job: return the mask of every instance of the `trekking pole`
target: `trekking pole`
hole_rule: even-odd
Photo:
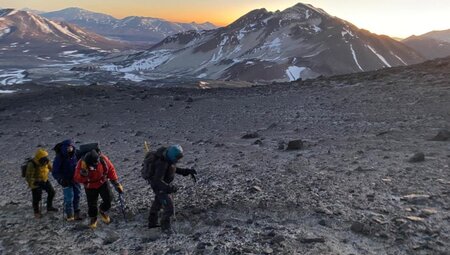
[[[125,211],[126,207],[124,197],[123,199],[123,193],[121,194],[120,192],[119,194],[119,198],[120,208],[124,218],[125,222],[127,222],[126,213]]]
[[[64,215],[65,207],[65,202],[63,198],[63,206],[61,212],[62,210],[62,217],[63,225],[65,225]]]
[[[148,142],[146,141],[144,141],[144,148],[147,153],[150,152],[150,148]]]

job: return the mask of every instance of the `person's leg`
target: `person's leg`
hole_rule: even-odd
[[[58,211],[57,209],[53,207],[53,200],[55,195],[55,191],[50,181],[46,181],[42,187],[47,193],[47,211]]]
[[[40,209],[39,204],[42,197],[42,190],[39,186],[39,188],[35,188],[31,190],[32,192],[32,202],[34,213],[37,218],[40,213]]]
[[[99,189],[99,192],[102,199],[102,202],[100,206],[100,210],[103,212],[107,212],[111,207],[112,197],[113,197],[111,189],[108,183],[109,182],[105,182]]]
[[[163,208],[163,214],[161,220],[161,227],[163,231],[169,231],[171,228],[170,218],[173,216],[174,212],[174,207],[172,199],[170,195],[166,194],[163,193],[158,195],[161,204]]]
[[[74,194],[73,188],[72,186],[68,186],[63,188],[64,202],[64,209],[68,220],[69,219],[73,219],[74,215],[74,210],[73,206]]]
[[[81,187],[81,185],[77,183],[74,183],[72,187],[74,196],[73,201],[73,207],[75,215],[75,220],[80,220],[82,219],[80,213],[79,205],[80,201]]]
[[[98,200],[99,190],[97,189],[85,189],[88,206],[88,216],[92,218],[97,217],[98,211]]]
[[[151,228],[158,227],[158,214],[162,206],[158,197],[156,194],[153,202],[151,206],[148,221],[148,227]],[[156,191],[155,193],[157,194]]]

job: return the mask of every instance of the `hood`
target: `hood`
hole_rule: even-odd
[[[64,141],[61,144],[61,153],[65,158],[67,155],[67,149],[70,145],[71,146],[74,148],[74,153],[75,151],[75,145],[72,140],[69,139]]]
[[[40,159],[46,157],[48,157],[49,153],[48,155],[48,152],[44,149],[41,148],[37,150],[33,159],[36,161],[34,162],[39,162]]]

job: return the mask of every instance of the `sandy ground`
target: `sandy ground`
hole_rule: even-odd
[[[18,93],[0,95],[0,166],[2,184],[0,188],[0,254],[410,254],[450,254],[450,167],[450,141],[431,141],[439,130],[450,130],[450,60],[444,60],[412,67],[314,80],[290,84],[237,89],[152,89],[140,87],[96,86],[83,87],[22,85]],[[100,224],[96,231],[87,230],[87,222],[64,223],[61,213],[47,214],[40,220],[34,220],[31,205],[31,194],[20,174],[20,163],[40,146],[50,149],[55,143],[71,137],[79,144],[97,141],[115,165],[125,189],[129,209],[128,222],[124,221],[116,202],[111,211],[113,222],[109,225]],[[186,155],[180,166],[194,167],[200,173],[197,185],[188,178],[177,176],[176,182],[181,188],[175,196],[176,218],[173,223],[176,234],[167,236],[146,228],[148,209],[153,197],[152,192],[140,175],[144,141],[149,141],[153,147],[176,143],[185,147]],[[286,151],[288,141],[303,140],[303,149]],[[413,163],[408,160],[417,152],[424,152],[425,161]],[[56,205],[62,208],[62,189],[51,179],[57,190]],[[252,139],[241,139],[244,134],[256,133]],[[86,201],[83,195],[82,208],[86,212]]]

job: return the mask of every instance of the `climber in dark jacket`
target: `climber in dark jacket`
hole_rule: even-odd
[[[74,182],[74,178],[75,168],[77,164],[76,151],[75,144],[70,140],[66,140],[55,146],[56,157],[53,162],[53,169],[52,174],[55,180],[63,187],[64,203],[64,210],[66,214],[66,220],[69,221],[78,220],[82,220],[80,213],[79,204],[80,199],[81,187],[79,183]]]
[[[171,184],[175,177],[175,173],[185,176],[191,175],[194,179],[197,172],[193,169],[176,168],[176,164],[183,156],[183,148],[179,145],[174,145],[167,148],[162,147],[156,151],[156,158],[152,163],[152,170],[153,174],[150,178],[150,184],[155,194],[155,199],[150,209],[149,222],[148,228],[158,227],[158,213],[161,208],[163,208],[163,214],[161,220],[161,227],[164,232],[171,233],[170,217],[174,214],[174,207],[171,195],[178,191],[177,187]]]

